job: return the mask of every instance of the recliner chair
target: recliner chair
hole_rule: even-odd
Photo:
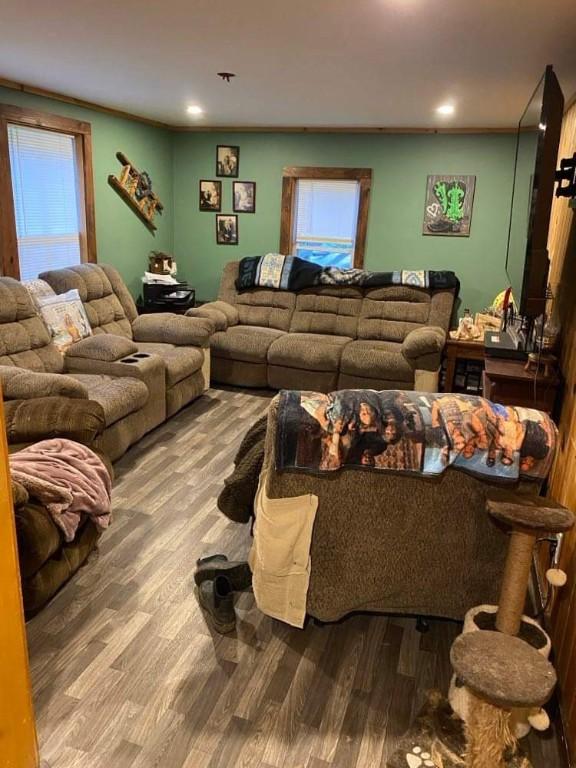
[[[135,355],[148,355],[161,358],[164,368],[166,400],[161,420],[170,416],[201,395],[209,385],[210,350],[208,345],[215,326],[209,319],[188,317],[167,313],[138,316],[135,303],[117,270],[107,265],[83,264],[65,269],[44,272],[39,277],[44,280],[59,294],[72,289],[78,290],[92,328],[93,336],[75,343],[66,352],[67,367],[71,370],[89,370],[100,372],[107,366],[94,353],[95,349],[104,350],[107,343],[101,339],[102,334],[112,335],[131,342]]]

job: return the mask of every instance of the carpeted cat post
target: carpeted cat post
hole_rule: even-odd
[[[496,491],[488,496],[486,506],[490,515],[511,532],[509,547],[498,606],[479,606],[467,615],[467,630],[455,640],[450,657],[457,677],[451,689],[458,713],[439,697],[429,699],[427,706],[388,763],[390,768],[420,768],[424,766],[436,768],[530,768],[531,764],[518,746],[516,717],[518,712],[531,714],[530,722],[537,727],[547,727],[547,717],[541,708],[551,695],[556,681],[554,669],[547,659],[550,648],[549,638],[538,624],[523,614],[528,589],[534,546],[537,539],[545,534],[567,532],[574,524],[574,517],[570,511],[549,499]],[[553,579],[558,586],[566,580],[557,571]]]

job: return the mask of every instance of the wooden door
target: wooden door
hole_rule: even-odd
[[[0,391],[0,634],[0,761],[3,768],[37,768],[39,762],[29,672],[27,647],[20,582],[14,519],[9,478],[7,445],[2,396]]]

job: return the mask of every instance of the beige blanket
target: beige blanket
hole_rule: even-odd
[[[111,478],[103,461],[89,448],[79,443],[65,439],[52,439],[36,443],[10,456],[10,470],[12,479],[24,487],[30,496],[44,505],[68,542],[73,540],[83,514],[88,515],[100,530],[107,528],[110,522],[111,508]]]

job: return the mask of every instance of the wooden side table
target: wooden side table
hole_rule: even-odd
[[[486,357],[483,381],[483,396],[491,401],[507,405],[513,405],[532,408],[550,413],[553,411],[560,384],[560,378],[557,373],[548,377],[544,376],[542,370],[536,371],[525,371],[525,362],[505,359]]]
[[[459,359],[480,361],[484,361],[484,345],[482,341],[466,341],[449,338],[446,343],[444,350],[444,354],[446,362],[446,366],[444,392],[450,392],[454,391],[454,378],[456,370],[456,364]]]

